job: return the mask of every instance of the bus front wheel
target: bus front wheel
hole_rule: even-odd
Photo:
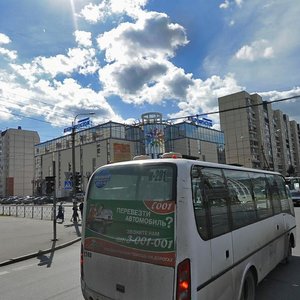
[[[248,271],[245,277],[242,290],[241,296],[240,300],[253,300],[255,299],[256,285],[255,279],[253,273],[254,272]]]

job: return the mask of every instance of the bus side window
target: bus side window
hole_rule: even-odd
[[[250,174],[253,187],[253,193],[257,211],[257,214],[259,219],[263,219],[273,215],[273,210],[271,202],[271,196],[269,191],[269,187],[265,174],[259,173],[253,173],[255,172],[251,173]]]
[[[205,167],[201,169],[202,176],[202,180],[205,200],[208,202],[209,209],[211,222],[211,231],[212,237],[215,237],[230,231],[229,210],[229,194],[222,171],[222,169]]]
[[[275,215],[276,214],[281,212],[281,205],[280,201],[281,199],[279,191],[276,180],[274,175],[267,175],[268,184],[269,190],[270,195],[271,193],[272,202]]]
[[[252,186],[248,172],[241,171],[237,170],[224,170],[231,199],[230,204],[232,216],[233,228],[236,229],[243,226],[250,224],[256,221],[256,213],[255,204],[252,195]]]
[[[196,166],[193,166],[192,173],[192,181],[191,179],[192,185],[192,194],[194,210],[197,228],[200,235],[203,239],[207,240],[209,236],[208,233],[209,233],[208,226],[208,212],[207,207],[205,204],[202,193],[203,193],[202,188],[202,186],[200,174],[200,168]]]
[[[291,214],[291,213],[288,196],[286,192],[284,179],[281,177],[277,175],[274,175],[274,185],[275,183],[277,188],[276,191],[278,194],[278,199],[280,202],[282,210],[283,211]]]

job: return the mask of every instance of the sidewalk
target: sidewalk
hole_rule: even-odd
[[[73,224],[68,217],[64,223],[56,223],[56,236],[57,240],[53,241],[54,236],[53,231],[53,221],[40,220],[5,216],[0,216],[0,267],[12,263],[33,257],[65,247],[74,243],[80,240],[81,232],[81,222]]]

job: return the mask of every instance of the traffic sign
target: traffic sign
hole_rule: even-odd
[[[71,180],[65,180],[64,183],[64,189],[67,190],[72,190],[72,185],[73,187],[72,182]]]

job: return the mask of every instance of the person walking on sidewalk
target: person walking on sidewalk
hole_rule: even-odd
[[[71,221],[73,221],[73,223],[77,223],[78,219],[80,221],[78,213],[78,208],[77,203],[75,200],[73,203],[73,212],[72,216]]]
[[[64,208],[62,204],[62,202],[61,202],[58,208],[58,213],[56,218],[59,219],[61,219],[62,224],[64,221]]]
[[[81,219],[83,219],[83,204],[84,206],[83,199],[79,205],[79,208],[81,216]]]

